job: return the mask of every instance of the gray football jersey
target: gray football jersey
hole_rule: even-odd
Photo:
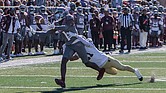
[[[78,28],[82,28],[83,30],[84,26],[84,21],[85,19],[84,14],[76,14],[74,15],[76,27]]]

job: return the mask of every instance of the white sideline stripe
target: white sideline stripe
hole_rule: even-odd
[[[78,69],[88,70],[92,68],[82,67],[67,67],[67,69],[74,70],[80,70]],[[56,70],[61,68],[59,67],[29,67],[33,69],[34,68],[48,69],[56,69]],[[148,69],[146,70],[150,69],[161,70],[165,70],[166,68],[137,68],[140,69],[146,69],[144,70]]]
[[[150,62],[157,63],[166,63],[166,61],[145,61],[147,60],[143,61],[131,61],[123,60],[120,62],[134,63],[132,62],[137,63],[145,63],[149,62],[152,63]]]
[[[59,76],[49,75],[0,75],[0,77],[55,77],[53,78],[57,77],[60,77],[60,74]],[[96,76],[92,76],[78,75],[66,75],[66,77],[80,78],[91,78],[95,77],[96,79]],[[134,78],[137,76],[113,76],[109,75],[111,76],[105,76],[103,77],[108,77],[111,78],[109,77],[120,78]],[[145,78],[149,78],[152,76],[142,76]]]
[[[159,79],[155,79],[155,81],[160,81],[165,82],[166,80],[166,78],[161,78]]]
[[[156,61],[158,60],[154,61],[140,60],[142,61],[138,60],[139,61],[135,60],[137,61],[125,60],[120,60],[120,62],[125,62],[130,63],[134,62],[145,63],[149,62],[160,63],[166,62],[166,61]],[[80,62],[75,61],[71,61],[68,63],[78,63]],[[80,61],[81,61],[81,60],[80,59]]]
[[[0,77],[48,77],[55,78],[56,76],[56,78],[61,76],[47,75],[0,75]],[[74,75],[68,75],[65,77],[76,78],[96,78],[96,76],[88,76]],[[103,76],[106,78],[138,78],[135,76]],[[159,78],[154,80],[156,81],[163,82],[166,82],[166,78],[162,76],[156,76]],[[145,78],[149,79],[152,77],[150,76],[142,76]]]
[[[25,68],[19,67],[12,67],[15,68],[20,68],[25,69],[29,68],[34,69],[39,69],[37,68],[41,69],[39,68],[44,69],[53,69],[57,70],[58,69],[59,71],[60,67],[37,67],[25,66]],[[92,68],[84,67],[67,67],[67,69],[73,70],[77,70],[81,69],[86,70],[90,70]],[[160,68],[153,67],[149,68],[137,68],[139,69],[143,69],[147,70],[151,69],[158,70],[165,70],[166,68]],[[2,69],[4,69],[3,67]],[[0,69],[1,69],[1,68],[0,67]]]
[[[91,88],[89,89],[98,90],[143,90],[148,91],[151,90],[149,91],[155,90],[153,91],[157,90],[161,90],[162,91],[166,90],[166,88]],[[61,88],[59,87],[23,87],[17,86],[19,87],[5,86],[0,86],[0,88],[5,89],[19,89],[17,88],[24,89],[50,89]],[[71,88],[74,89],[86,89],[84,88]],[[70,88],[64,88],[67,89],[72,89]]]

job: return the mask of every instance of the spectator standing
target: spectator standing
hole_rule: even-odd
[[[100,21],[98,17],[97,17],[95,13],[92,14],[92,19],[90,21],[90,26],[92,38],[94,44],[96,48],[98,48],[99,40],[100,26]]]
[[[4,32],[3,33],[3,42],[1,47],[0,48],[0,61],[1,61],[3,60],[2,55],[2,54],[4,51],[6,47],[7,43],[8,43],[7,55],[6,59],[10,60],[10,56],[11,50],[13,44],[14,38],[14,34],[18,32],[16,31],[20,28],[20,24],[18,19],[15,14],[15,10],[16,9],[12,8],[9,10],[9,14],[3,17],[1,23],[2,28]]]
[[[102,30],[100,30],[100,38],[99,36],[100,40],[100,49],[103,48],[103,39]],[[103,6],[100,10],[99,17],[100,21],[104,16],[104,10]]]
[[[114,32],[113,35],[113,40],[114,50],[118,49],[117,48],[119,37],[118,39],[119,35],[119,31],[118,20],[118,12],[117,11],[113,11],[113,17],[115,22],[115,26],[113,32]]]
[[[114,18],[110,15],[108,10],[106,9],[104,13],[106,14],[104,16],[101,20],[101,27],[103,32],[104,44],[104,50],[102,51],[110,51],[112,47],[113,39],[113,34],[114,22]],[[107,50],[107,46],[108,44],[108,48]]]
[[[131,36],[132,28],[134,20],[132,15],[130,14],[129,13],[129,9],[126,7],[124,7],[123,10],[123,14],[119,16],[120,27],[121,39],[121,48],[119,52],[122,53],[124,53],[125,39],[126,39],[128,53],[130,53],[131,49]]]
[[[140,15],[139,20],[140,34],[140,49],[146,49],[147,47],[147,40],[149,29],[149,19],[147,15],[147,11],[148,10],[144,9],[143,8],[142,15]]]

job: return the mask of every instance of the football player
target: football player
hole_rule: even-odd
[[[88,59],[89,61],[94,63],[98,65],[100,68],[104,68],[106,73],[113,75],[116,75],[117,74],[117,70],[126,71],[128,71],[134,73],[141,82],[143,80],[143,76],[141,74],[138,69],[131,67],[132,66],[122,64],[121,62],[114,58],[98,50],[93,43],[91,39],[88,38],[87,40],[85,37],[78,35],[80,36],[76,36],[78,40],[82,42],[85,46],[85,48],[87,52]],[[71,61],[74,60],[78,59],[78,56],[76,55],[72,57],[71,60]]]
[[[29,5],[28,11],[29,9],[28,13],[29,25],[30,25],[29,29],[30,27],[33,31],[36,31],[36,27],[35,14],[35,8],[31,5],[30,7]],[[28,32],[28,37],[27,41],[28,45],[28,55],[33,55],[32,50],[31,52],[33,38],[35,33],[30,30]],[[34,29],[35,30],[33,30],[33,29]]]
[[[20,5],[19,10],[20,8],[20,11],[18,15],[19,20],[20,22],[21,28],[19,33],[15,34],[15,52],[16,56],[22,56],[24,55],[20,52],[25,52],[26,43],[27,37],[26,27],[29,27],[29,24],[28,15],[26,11],[26,6],[24,5]]]
[[[150,39],[151,45],[149,46],[153,47],[157,47],[160,46],[158,42],[159,42],[159,37],[161,33],[162,29],[161,26],[162,28],[163,22],[161,19],[161,17],[159,17],[158,10],[154,10],[154,14],[150,19],[150,32],[149,30],[150,35]]]
[[[38,22],[37,25],[39,28],[37,32],[36,33],[36,37],[37,37],[39,38],[35,39],[35,42],[38,43],[38,44],[35,44],[36,52],[39,54],[46,54],[43,52],[45,43],[48,43],[49,41],[47,39],[47,36],[50,36],[46,34],[49,23],[48,16],[48,12],[47,14],[46,7],[43,5],[40,6],[40,11],[38,16],[42,16],[38,18],[41,18],[36,20],[41,20],[42,21],[43,19],[43,22]],[[37,49],[39,43],[40,47],[40,52],[38,52],[38,47]],[[45,41],[47,40],[47,42]]]
[[[139,30],[140,32],[139,23],[139,19],[138,21],[139,17],[140,14],[138,13],[140,13],[139,8],[138,6],[135,6],[133,10],[134,12],[133,13],[133,17],[135,21],[134,22],[134,27],[132,35],[132,44],[133,48],[137,48],[139,44]]]
[[[65,88],[66,87],[65,82],[66,69],[66,65],[68,61],[73,55],[76,52],[82,60],[83,63],[88,67],[90,67],[98,71],[99,73],[98,77],[97,75],[97,80],[100,80],[103,76],[103,74],[105,70],[101,68],[100,68],[94,63],[88,61],[88,57],[87,57],[85,48],[83,44],[79,41],[78,41],[76,37],[73,36],[78,35],[78,33],[76,29],[76,27],[74,23],[74,17],[72,15],[68,14],[65,18],[65,23],[66,21],[65,25],[55,26],[55,31],[59,30],[64,31],[61,33],[64,33],[63,37],[66,38],[66,47],[62,58],[61,67],[61,79],[55,79],[55,82],[63,88]]]
[[[84,29],[84,20],[85,20],[82,7],[78,7],[77,9],[77,13],[75,14],[74,15],[76,27],[78,31],[79,36],[80,35],[83,35]]]

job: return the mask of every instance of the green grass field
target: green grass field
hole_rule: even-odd
[[[86,67],[82,64],[80,60],[69,62],[67,66],[67,71],[66,84],[67,88],[63,89],[54,83],[54,78],[60,78],[60,62],[56,62],[52,63],[31,65],[16,67],[0,68],[0,93],[166,93],[166,53],[162,52],[153,53],[147,53],[137,54],[127,55],[123,55],[113,56],[116,58],[120,60],[123,64],[130,65],[136,68],[139,68],[141,73],[143,74],[144,78],[143,82],[140,82],[133,73],[127,72],[118,71],[118,75],[111,75],[105,74],[102,80],[98,81],[96,80],[97,72],[91,69]],[[156,79],[156,83],[149,83],[150,78],[152,74],[155,74]]]

